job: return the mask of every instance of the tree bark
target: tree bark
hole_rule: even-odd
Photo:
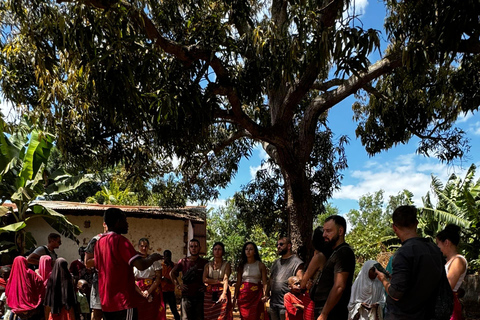
[[[282,148],[282,150],[277,150],[278,154],[278,161],[284,177],[285,201],[285,208],[288,218],[288,233],[291,238],[294,252],[305,250],[307,258],[311,256],[313,245],[312,247],[311,239],[313,224],[311,185],[305,171],[305,164],[298,163],[298,157],[294,156],[293,152]]]

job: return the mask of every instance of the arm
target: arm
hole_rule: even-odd
[[[154,253],[145,258],[139,257],[132,261],[132,265],[141,271],[145,270],[151,266],[154,262],[162,259],[163,258],[160,254],[156,253]]]
[[[159,287],[161,280],[162,275],[161,274],[161,269],[155,271],[155,280],[151,287],[148,290],[148,296],[149,296]]]
[[[315,274],[319,269],[323,269],[323,266],[326,260],[326,258],[324,254],[318,251],[315,251],[315,253],[309,264],[307,269],[301,279],[301,288],[304,289],[306,288],[308,282]]]
[[[231,272],[231,268],[230,263],[227,263],[223,279],[223,290],[222,294],[219,299],[220,300],[224,303],[227,299],[227,290],[229,290],[229,285],[228,280],[230,276]]]
[[[377,270],[375,270],[377,277],[383,285],[386,293],[394,300],[396,301],[400,300],[396,298],[391,296],[389,293],[390,285],[390,283],[386,277],[383,273]]]
[[[264,297],[262,298],[264,302],[268,301],[269,297],[270,299],[271,283],[273,277],[271,272],[270,277],[268,280],[266,278],[264,283],[263,278],[263,270],[262,272],[262,281],[264,285]],[[266,266],[262,263],[260,264],[263,265],[264,268]]]
[[[298,268],[295,275],[299,280],[302,280],[304,272],[304,264],[302,263]]]
[[[456,257],[452,262],[449,267],[447,277],[452,290],[454,289],[461,275],[465,272],[466,268],[466,264],[464,259]]]
[[[95,267],[94,253],[85,253],[85,258],[84,263],[87,269],[90,269]]]
[[[39,265],[39,263],[40,255],[39,255],[34,252],[32,253],[27,257],[27,261],[29,264],[38,265]]]
[[[262,278],[262,282],[264,289],[263,296],[266,297],[266,293],[270,291],[265,290],[267,289],[267,286],[265,285],[267,282],[267,271],[265,266],[261,261],[259,265],[259,266],[261,273]]]
[[[329,294],[321,314],[318,320],[322,320],[327,319],[330,312],[339,301],[346,287],[347,281],[350,272],[336,272],[334,278],[334,284]]]
[[[170,277],[172,281],[179,290],[186,290],[187,288],[184,284],[180,285],[180,283],[178,279],[179,271],[183,266],[181,262],[180,262],[174,266],[170,273]]]
[[[98,239],[96,238],[98,237],[93,237],[89,242],[85,251],[84,263],[87,269],[90,269],[95,268],[94,251],[95,246]]]
[[[233,301],[233,305],[232,309],[234,309],[238,296],[240,288],[242,281],[243,268],[239,267],[238,266],[237,273],[237,280],[235,284],[235,287]]]

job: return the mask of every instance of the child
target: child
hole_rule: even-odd
[[[90,308],[88,298],[88,289],[89,289],[87,280],[81,279],[77,281],[77,288],[78,290],[76,294],[77,296],[77,300],[79,312],[83,320],[90,320],[91,318]]]
[[[301,292],[300,284],[300,280],[296,276],[288,277],[288,286],[291,292],[286,293],[284,297],[284,305],[286,309],[285,320],[303,320],[304,303],[303,302],[304,296]]]

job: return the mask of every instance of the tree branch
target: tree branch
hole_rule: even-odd
[[[235,141],[244,137],[248,137],[250,138],[252,137],[250,133],[248,131],[244,130],[240,130],[240,131],[235,132],[232,134],[226,139],[218,144],[212,149],[215,154],[216,154],[231,144]]]
[[[459,46],[458,50],[459,52],[475,54],[479,54],[480,52],[480,40],[471,38],[467,40],[461,40]]]
[[[380,60],[369,67],[367,71],[359,73],[358,76],[352,76],[337,88],[332,91],[327,92],[313,100],[305,112],[304,118],[300,124],[299,131],[299,139],[300,143],[313,144],[313,141],[306,139],[310,136],[314,136],[319,115],[323,113],[360,89],[366,86],[367,84],[385,74],[401,66],[401,54],[392,54]],[[311,150],[310,148],[306,147],[305,150]]]
[[[229,74],[222,62],[212,51],[196,45],[185,46],[170,40],[162,36],[151,19],[142,11],[128,3],[121,1],[114,1],[108,2],[104,0],[56,0],[60,2],[69,1],[76,1],[86,5],[101,9],[108,9],[120,2],[125,7],[130,9],[131,17],[137,24],[138,28],[142,29],[147,37],[163,50],[167,53],[172,55],[187,65],[189,65],[196,61],[201,60],[205,61],[214,71],[217,77],[217,81],[223,88],[224,94],[228,99],[232,107],[235,122],[246,129],[254,136],[261,136],[262,128],[245,114],[242,109],[242,104],[229,76]]]
[[[322,83],[317,83],[313,84],[312,89],[322,91],[326,91],[332,87],[337,86],[339,86],[345,83],[345,80],[341,79],[335,78]]]
[[[363,88],[367,93],[371,94],[380,99],[383,99],[388,100],[388,97],[387,97],[381,93],[375,88],[371,85],[369,84],[367,84],[363,86]]]

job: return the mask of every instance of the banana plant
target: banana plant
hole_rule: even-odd
[[[33,219],[43,219],[59,233],[66,237],[78,242],[77,237],[81,232],[78,226],[74,225],[63,215],[53,210],[35,202],[36,198],[49,194],[55,194],[70,191],[91,178],[87,177],[73,177],[60,170],[48,177],[45,168],[51,151],[54,146],[55,137],[51,134],[40,129],[25,116],[19,125],[13,126],[7,125],[1,117],[0,120],[0,215],[5,217],[2,221],[9,220],[1,224],[0,233],[10,232],[14,234],[13,241],[1,243],[3,253],[16,249],[20,254],[24,253],[25,248],[29,248],[36,244],[31,234],[25,229]],[[15,204],[16,209],[11,206],[2,206],[6,201]],[[47,178],[54,182],[47,186]]]
[[[449,178],[444,186],[440,180],[436,177],[432,176],[431,190],[437,201],[436,205],[431,202],[430,192],[422,199],[424,207],[420,208],[419,223],[419,228],[424,236],[433,237],[449,223],[456,224],[462,228],[464,241],[462,251],[469,262],[470,269],[480,269],[480,179],[474,181],[475,177],[476,167],[473,163],[462,180],[453,173]]]

